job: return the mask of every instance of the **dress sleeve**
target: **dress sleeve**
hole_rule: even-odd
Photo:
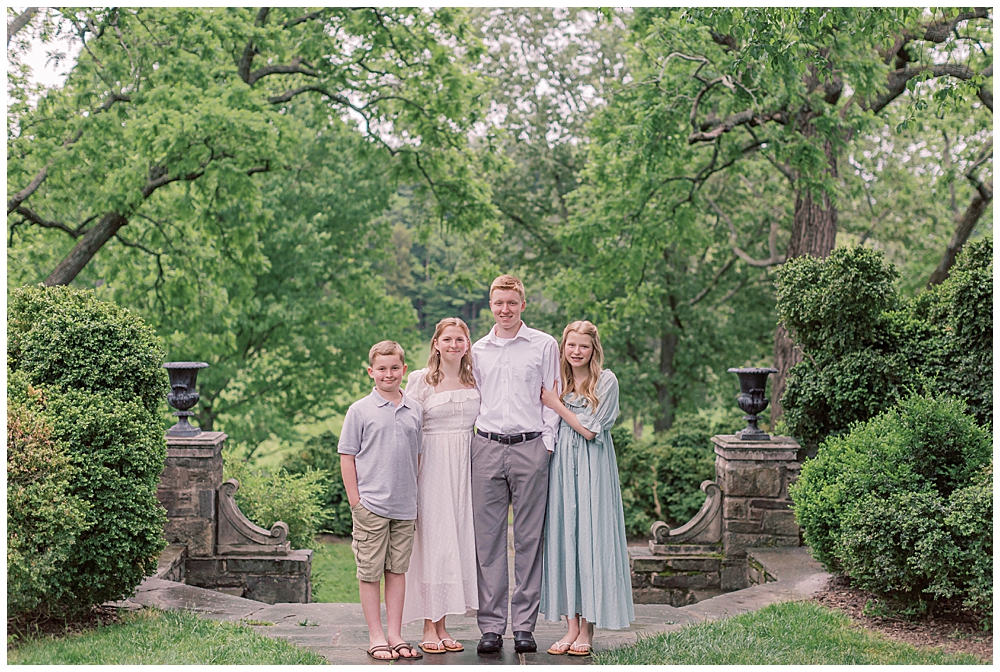
[[[418,403],[422,404],[426,399],[432,389],[426,382],[426,377],[427,369],[420,369],[410,373],[407,382],[405,389],[405,394],[411,399]]]
[[[586,410],[578,415],[578,419],[585,428],[596,433],[595,441],[603,442],[602,434],[611,430],[619,414],[619,387],[617,379],[610,370],[603,370],[597,391],[598,403],[596,410],[591,410],[588,404],[584,406]]]

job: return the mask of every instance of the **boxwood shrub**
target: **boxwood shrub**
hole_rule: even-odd
[[[948,280],[910,300],[900,296],[896,286],[898,272],[880,251],[864,248],[839,248],[823,259],[806,256],[788,260],[777,273],[777,309],[780,318],[806,357],[790,370],[781,403],[784,409],[781,432],[787,432],[812,448],[827,437],[846,432],[853,423],[870,419],[908,394],[926,390],[965,401],[967,411],[982,425],[992,424],[992,240],[982,240],[969,243],[959,256]]]
[[[888,597],[905,609],[922,611],[942,599],[960,596],[967,605],[992,614],[992,445],[989,433],[977,424],[960,400],[912,396],[867,422],[855,424],[848,434],[831,437],[819,447],[816,458],[806,462],[791,492],[795,514],[813,554],[828,570],[849,575],[857,586]]]
[[[45,608],[47,599],[58,598],[68,586],[61,576],[64,563],[70,555],[77,537],[86,527],[87,503],[71,492],[71,482],[78,472],[63,444],[52,440],[52,428],[44,416],[44,395],[42,390],[29,386],[23,374],[8,372],[7,439],[7,618],[15,618]]]
[[[162,534],[165,515],[155,496],[166,453],[163,427],[159,412],[168,388],[163,351],[155,334],[140,318],[112,303],[97,300],[92,292],[60,287],[37,287],[16,288],[10,292],[8,307],[8,362],[12,375],[22,376],[27,384],[45,391],[44,417],[51,429],[51,441],[65,448],[74,471],[67,484],[69,494],[86,504],[85,520],[58,572],[58,584],[45,593],[48,606],[70,612],[130,595],[145,576],[154,572],[157,557],[165,544]]]

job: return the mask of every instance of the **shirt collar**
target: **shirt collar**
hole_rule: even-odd
[[[372,391],[370,396],[372,397],[377,406],[381,407],[393,403],[384,397],[378,392],[377,388],[373,386]],[[402,399],[400,403],[400,406],[412,407],[402,387],[401,389]]]
[[[502,339],[505,340],[514,340],[522,338],[530,342],[531,338],[531,334],[527,325],[522,320],[518,331],[512,339]],[[499,344],[499,338],[496,333],[496,324],[490,330],[489,335],[490,341],[495,344]]]

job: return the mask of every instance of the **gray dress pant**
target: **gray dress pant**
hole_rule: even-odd
[[[507,626],[509,586],[507,548],[508,507],[513,504],[514,568],[515,587],[510,599],[510,622],[512,631],[534,631],[539,608],[542,568],[543,534],[547,501],[549,453],[540,437],[530,441],[509,445],[490,440],[476,434],[471,443],[472,496],[476,545],[479,606],[477,620],[482,633],[504,634]]]

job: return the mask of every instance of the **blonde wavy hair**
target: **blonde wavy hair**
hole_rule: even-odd
[[[433,387],[440,383],[444,375],[441,369],[441,357],[439,352],[434,346],[444,330],[449,327],[458,327],[463,331],[468,343],[468,347],[461,360],[459,373],[462,384],[468,386],[475,386],[475,381],[472,368],[471,343],[470,332],[465,322],[459,318],[450,317],[440,320],[436,326],[431,342],[431,351],[427,365],[428,371],[425,377],[426,382]]]
[[[560,368],[563,385],[562,398],[566,399],[571,394],[576,394],[585,398],[592,409],[596,409],[598,402],[596,391],[598,382],[603,365],[604,357],[597,327],[592,323],[586,320],[579,320],[568,324],[564,330],[559,346],[560,352]],[[593,348],[589,366],[589,375],[586,381],[577,389],[573,374],[572,367],[565,355],[565,347],[569,333],[578,333],[590,337]]]

